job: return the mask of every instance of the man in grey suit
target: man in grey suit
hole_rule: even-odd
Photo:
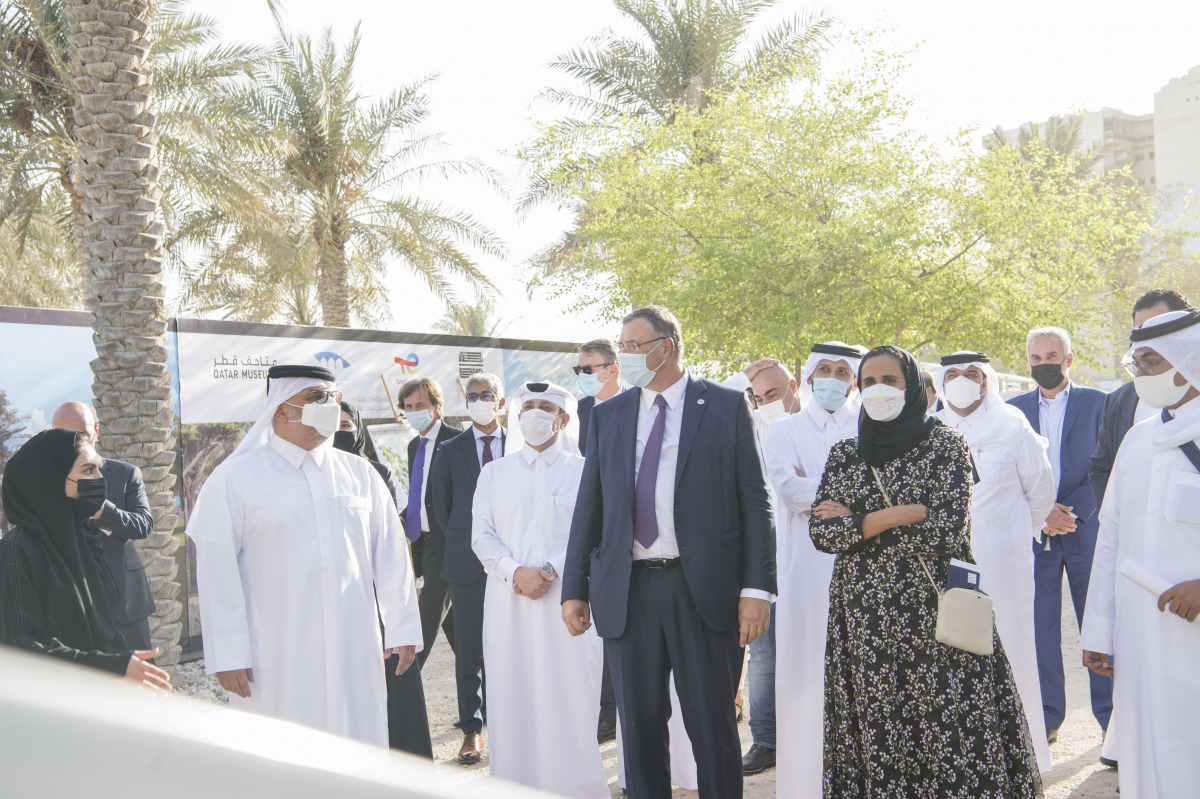
[[[132,464],[105,458],[100,469],[106,483],[107,499],[103,507],[91,520],[102,532],[103,560],[117,588],[117,605],[114,609],[118,628],[129,647],[136,650],[152,649],[148,619],[156,607],[142,561],[133,542],[147,538],[153,530],[153,520],[140,470]],[[90,407],[80,402],[72,401],[59,406],[52,418],[52,427],[84,433],[95,446],[99,433],[99,425]]]

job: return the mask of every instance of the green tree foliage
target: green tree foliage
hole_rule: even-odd
[[[66,59],[69,31],[64,0],[14,0],[0,11],[0,276],[0,301],[26,305],[81,306],[84,294],[86,257],[78,247],[87,226],[81,210],[86,199],[74,172],[78,158],[72,111],[76,90]],[[197,202],[244,209],[254,202],[255,173],[224,162],[220,154],[236,140],[243,146],[253,139],[254,128],[230,89],[254,68],[262,54],[258,48],[220,43],[214,18],[187,12],[181,0],[160,1],[151,34],[154,77],[153,98],[158,111],[156,128],[163,216],[169,226]]]
[[[583,84],[581,90],[546,89],[541,96],[572,113],[554,124],[548,137],[557,144],[585,145],[595,129],[631,116],[649,125],[674,123],[680,111],[701,115],[737,87],[784,82],[802,75],[814,75],[820,56],[828,45],[836,20],[816,14],[790,16],[753,39],[750,32],[762,14],[778,4],[777,0],[614,0],[615,7],[637,25],[637,37],[621,37],[608,30],[555,60],[550,66]],[[585,227],[579,224],[530,259],[535,277],[529,288],[532,292],[539,280],[571,263],[577,251],[591,245],[581,234]],[[536,168],[530,171],[528,190],[517,207],[521,213],[557,197],[556,177]],[[597,165],[585,146],[571,162],[557,162],[556,172],[570,168],[583,181]],[[576,203],[575,213],[581,221],[590,215],[587,207]],[[700,149],[693,157],[710,157]]]
[[[435,330],[446,334],[484,337],[498,337],[508,325],[495,316],[495,303],[488,297],[478,297],[475,302],[470,304],[462,303],[449,305],[445,313],[433,326]]]
[[[492,292],[493,286],[474,261],[471,251],[501,258],[504,250],[494,234],[470,214],[438,205],[417,194],[418,183],[427,176],[475,176],[497,184],[494,174],[477,160],[423,160],[442,145],[440,137],[418,133],[428,118],[427,80],[418,80],[374,103],[359,95],[354,75],[360,37],[357,30],[341,53],[328,30],[319,42],[287,33],[278,15],[279,37],[263,72],[241,95],[262,128],[278,146],[269,158],[258,152],[226,155],[245,159],[264,175],[268,188],[263,200],[269,214],[242,214],[219,206],[198,211],[181,231],[179,241],[205,253],[199,267],[186,274],[185,310],[220,311],[237,318],[349,326],[353,318],[368,324],[389,318],[386,266],[394,258],[421,278],[437,296],[454,301],[453,280],[463,280],[477,290]]]
[[[751,42],[749,31],[760,15],[779,4],[777,0],[614,0],[614,6],[638,26],[638,37],[620,37],[608,29],[592,38],[587,45],[570,51],[551,62],[551,66],[584,84],[585,92],[550,89],[543,96],[582,112],[589,117],[618,117],[631,115],[650,121],[671,122],[680,108],[701,113],[742,82],[791,78],[813,63],[811,59],[825,47],[834,20],[814,14],[788,17]]]
[[[1051,154],[1041,141],[1029,141],[1024,151],[1000,146],[978,156],[964,140],[942,148],[906,129],[907,103],[892,90],[901,61],[876,55],[848,74],[786,86],[769,83],[744,85],[701,113],[679,106],[672,126],[633,117],[592,127],[584,137],[551,126],[524,152],[534,170],[546,176],[553,200],[581,210],[573,248],[562,255],[564,270],[548,284],[564,290],[583,273],[611,289],[605,311],[615,317],[631,305],[658,302],[678,313],[694,354],[733,368],[767,354],[789,362],[816,341],[834,338],[867,345],[891,343],[928,353],[966,348],[985,350],[1013,364],[1021,357],[1026,329],[1050,322],[1079,328],[1111,310],[1113,272],[1123,254],[1144,246],[1154,217],[1129,181],[1099,179],[1079,167],[1078,156]]]

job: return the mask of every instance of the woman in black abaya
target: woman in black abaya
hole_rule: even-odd
[[[5,515],[13,528],[0,539],[0,641],[5,644],[103,670],[155,688],[170,690],[170,677],[165,671],[147,662],[156,652],[129,650],[117,629],[113,609],[115,587],[99,559],[101,532],[87,520],[102,506],[105,494],[100,458],[85,437],[72,431],[55,429],[36,434],[11,458],[5,469],[2,493]]]

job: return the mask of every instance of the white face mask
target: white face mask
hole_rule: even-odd
[[[789,397],[785,396],[779,400],[759,406],[758,411],[761,419],[769,426],[787,417],[790,413],[788,406],[788,401]]]
[[[339,403],[331,402],[320,404],[310,403],[302,406],[298,406],[291,403],[284,403],[296,407],[300,407],[302,412],[299,420],[287,420],[291,422],[298,422],[314,429],[324,438],[328,438],[336,432],[341,420],[341,407]]]
[[[519,421],[521,432],[527,443],[533,446],[539,446],[550,440],[557,431],[555,428],[556,416],[547,411],[535,408],[520,412]]]
[[[1174,382],[1175,375],[1179,372],[1177,368],[1173,368],[1166,372],[1158,375],[1138,376],[1134,378],[1135,390],[1140,400],[1150,407],[1158,409],[1169,407],[1179,403],[1190,388],[1190,384],[1186,383],[1182,386],[1178,386]]]
[[[876,384],[861,391],[862,404],[865,411],[870,418],[878,422],[888,422],[899,416],[905,406],[905,392],[897,388],[882,384]]]
[[[982,393],[982,386],[964,375],[960,375],[944,384],[944,392],[947,402],[955,408],[963,409],[968,407],[980,400]]]
[[[476,424],[483,426],[489,425],[496,417],[496,406],[494,402],[487,402],[481,400],[467,403],[468,414]]]

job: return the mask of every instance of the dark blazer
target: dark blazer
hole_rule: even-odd
[[[1128,382],[1106,396],[1098,436],[1098,443],[1090,458],[1089,478],[1097,506],[1102,505],[1110,473],[1123,438],[1134,424],[1138,398],[1133,382]]]
[[[441,446],[433,462],[428,491],[433,498],[431,519],[435,520],[445,535],[446,543],[442,572],[443,579],[449,582],[467,584],[475,582],[484,575],[483,567],[471,547],[472,515],[473,497],[481,467],[475,436],[471,428]],[[497,431],[504,441],[506,436],[501,425]]]
[[[685,579],[702,620],[714,630],[729,630],[738,624],[738,600],[744,587],[777,593],[773,517],[761,454],[757,446],[751,412],[745,393],[689,376],[684,399],[675,484],[675,528]],[[626,626],[634,533],[635,451],[641,390],[628,390],[594,408],[589,427],[586,459],[574,513],[564,569],[562,598],[590,601],[598,635],[620,638]]]
[[[1077,519],[1078,528],[1094,536],[1098,523],[1098,506],[1088,478],[1091,455],[1095,449],[1106,396],[1105,392],[1073,384],[1070,388],[1060,445],[1060,480],[1056,502],[1072,507]],[[1007,402],[1022,411],[1035,431],[1041,434],[1038,407],[1039,388],[1012,398]]]
[[[596,404],[596,398],[593,396],[586,396],[578,401],[577,412],[579,446],[581,454],[586,456],[587,452],[587,436],[591,414]]]
[[[136,466],[116,460],[105,459],[100,470],[106,482],[107,500],[98,519],[92,521],[111,535],[101,535],[103,550],[102,557],[119,591],[115,617],[119,625],[130,625],[141,621],[154,612],[156,607],[143,564],[133,541],[147,538],[152,533],[153,519],[140,470]]]
[[[429,523],[430,535],[440,535],[443,531],[434,512],[434,497],[432,468],[439,450],[444,443],[457,436],[464,431],[450,427],[443,421],[434,442],[433,455],[430,460],[430,473],[425,495],[424,510]],[[411,485],[414,464],[419,443],[419,436],[414,436],[408,443],[408,469],[409,485]],[[406,502],[405,506],[401,508],[401,517],[407,524],[407,497],[402,497],[399,501]]]

